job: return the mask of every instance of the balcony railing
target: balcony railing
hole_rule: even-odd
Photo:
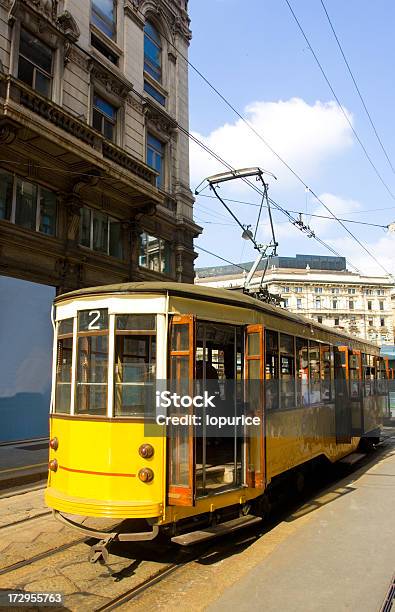
[[[107,159],[121,166],[151,185],[155,186],[158,173],[142,162],[129,154],[124,150],[104,138],[101,134],[81,120],[50,100],[42,96],[20,81],[10,76],[0,75],[0,96],[5,102],[5,107],[11,101],[35,113],[44,119],[92,148]]]

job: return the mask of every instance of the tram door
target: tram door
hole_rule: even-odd
[[[251,487],[258,488],[263,488],[265,485],[265,447],[264,398],[264,330],[263,325],[247,325],[246,332],[245,361],[245,396],[248,415],[260,418],[260,425],[247,429],[245,438],[246,452],[246,484]]]
[[[351,404],[349,396],[348,377],[348,347],[334,347],[335,390],[335,431],[337,443],[351,443]]]
[[[193,506],[195,502],[195,453],[194,428],[191,421],[185,425],[168,426],[168,499],[170,505],[183,506]],[[169,383],[171,392],[175,392],[182,396],[187,395],[192,397],[194,392],[195,366],[194,352],[196,323],[193,315],[184,315],[172,317],[170,328],[169,349]],[[181,408],[172,407],[172,413],[168,415],[174,417],[193,416],[193,407]]]

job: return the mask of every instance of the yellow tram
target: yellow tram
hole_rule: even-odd
[[[50,459],[46,501],[57,517],[99,539],[152,540],[162,529],[182,544],[190,540],[176,536],[197,527],[221,522],[234,527],[238,516],[247,523],[254,513],[254,502],[263,500],[278,478],[323,457],[332,463],[355,451],[362,437],[378,438],[383,417],[388,409],[387,369],[377,347],[245,295],[229,291],[176,283],[142,282],[83,289],[56,297],[52,403],[50,421]],[[148,403],[155,402],[155,386],[160,380],[185,389],[194,378],[200,387],[212,389],[221,406],[221,394],[230,394],[238,408],[242,426],[227,428],[226,437],[219,429],[210,439],[204,430],[197,436],[193,420],[186,418],[182,427],[146,414]],[[107,532],[85,528],[71,515],[126,520],[129,528]],[[190,406],[177,408],[177,417],[191,417]],[[228,381],[235,383],[229,392]]]

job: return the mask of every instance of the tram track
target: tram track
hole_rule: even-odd
[[[33,516],[27,517],[2,525],[0,525],[0,530],[6,529],[20,525],[41,518],[45,516],[48,516],[52,514],[52,511],[48,510],[50,511],[46,511],[39,513],[38,513]]]

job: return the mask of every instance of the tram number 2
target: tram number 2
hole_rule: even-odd
[[[108,329],[108,309],[96,309],[92,310],[80,311],[79,316],[79,331],[88,331],[90,332],[101,331]]]
[[[101,329],[100,324],[97,324],[100,318],[101,314],[100,310],[93,310],[89,312],[88,316],[92,318],[88,325],[88,330],[91,331],[95,330],[99,330]]]

